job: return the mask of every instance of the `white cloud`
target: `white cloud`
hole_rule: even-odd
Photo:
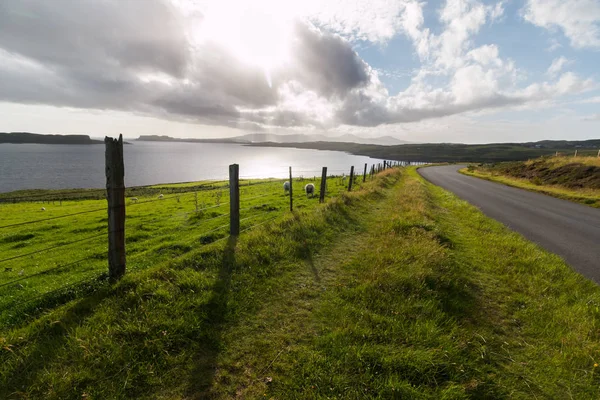
[[[586,121],[600,121],[600,113],[596,114],[594,114],[590,116],[584,118],[583,120]]]
[[[402,18],[406,5],[412,3],[412,1],[397,0],[393,1],[383,0],[339,0],[335,1],[305,0],[298,3],[298,14],[309,17],[316,24],[338,33],[351,40],[367,40],[373,42],[386,42],[397,34],[402,28]]]
[[[562,71],[564,67],[573,62],[562,56],[561,57],[554,59],[550,66],[547,70],[546,74],[551,77],[555,77],[558,73]]]
[[[600,96],[596,96],[594,97],[588,98],[578,101],[578,103],[585,104],[593,104],[600,103]]]
[[[576,48],[596,48],[600,47],[600,2],[593,0],[528,0],[524,10],[524,18],[532,24],[548,29],[553,29],[557,28],[563,31],[564,35],[570,40],[572,46]]]

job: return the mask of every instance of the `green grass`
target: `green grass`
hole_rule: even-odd
[[[600,379],[595,365],[600,358],[600,288],[574,272],[560,258],[547,253],[449,193],[425,182],[414,169],[386,171],[357,191],[276,219],[233,239],[196,247],[178,258],[128,274],[119,284],[98,286],[95,291],[48,307],[41,315],[4,330],[0,337],[0,398],[272,398],[281,399],[446,398],[598,398]]]
[[[90,286],[103,285],[107,268],[107,221],[106,200],[66,200],[65,191],[44,191],[45,198],[53,199],[60,194],[65,200],[43,200],[35,196],[36,202],[0,203],[0,211],[3,216],[0,226],[0,261],[0,278],[0,327],[9,326],[38,313],[40,301],[61,303],[65,299],[79,296],[83,292],[89,292]],[[181,189],[189,191],[170,193],[165,185],[134,194],[139,200],[134,203],[128,193],[126,229],[127,269],[133,271],[144,269],[170,259],[182,256],[196,248],[226,237],[228,231],[229,189],[221,183],[204,182],[195,185],[187,184]],[[283,193],[281,180],[242,180],[240,188],[242,230],[282,215],[289,209],[289,197]],[[307,198],[302,188],[309,180],[297,178],[294,182],[295,208],[299,210],[312,209],[318,205],[318,197]],[[339,195],[344,189],[340,178],[331,176],[328,180],[329,198]],[[158,200],[157,193],[164,193],[164,199]],[[200,211],[196,212],[196,200]],[[319,185],[320,179],[313,182]]]
[[[590,157],[553,156],[538,158],[522,162],[510,162],[495,164],[486,164],[472,165],[459,171],[464,174],[528,190],[537,192],[595,207],[600,209],[600,158]]]

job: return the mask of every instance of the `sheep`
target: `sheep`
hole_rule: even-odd
[[[314,196],[315,188],[314,184],[310,183],[306,185],[305,186],[305,191],[308,197],[309,194],[311,198]]]
[[[41,211],[46,211],[46,208],[45,207],[41,207]]]
[[[283,185],[284,190],[284,194],[287,194],[290,190],[290,183],[289,181],[285,181]]]
[[[164,197],[164,195],[163,194],[159,194],[158,197],[158,199],[163,199]]]
[[[139,200],[138,199],[137,197],[132,197],[130,200],[133,202],[131,203],[135,203]]]

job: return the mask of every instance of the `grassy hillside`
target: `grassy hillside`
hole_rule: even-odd
[[[342,195],[324,205],[284,215],[239,237],[191,249],[185,255],[127,275],[121,282],[47,307],[44,313],[1,331],[0,398],[197,398],[352,399],[375,398],[596,398],[600,395],[598,369],[600,354],[600,288],[569,269],[558,257],[546,253],[447,192],[424,182],[413,169],[403,172],[388,170],[355,192]]]
[[[600,208],[600,157],[588,157],[550,156],[519,162],[509,162],[505,163],[473,165],[461,172],[482,178],[526,189],[543,193]]]
[[[588,140],[584,141],[547,141],[528,143],[477,144],[475,145],[442,143],[438,144],[409,144],[390,146],[368,145],[353,143],[320,142],[302,143],[255,143],[254,146],[284,147],[308,148],[313,149],[342,151],[358,155],[370,156],[376,158],[403,161],[436,163],[441,162],[496,162],[516,160],[524,160],[562,152],[566,154],[573,154],[576,149],[579,155],[596,155],[600,147],[600,140]]]

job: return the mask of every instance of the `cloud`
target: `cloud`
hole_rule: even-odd
[[[559,72],[561,72],[564,67],[569,64],[573,62],[569,60],[562,56],[561,57],[554,59],[547,71],[546,74],[547,75],[551,77],[555,77]]]
[[[592,121],[590,122],[600,121],[600,113],[598,114],[596,114],[583,118],[583,121]]]
[[[370,127],[438,118],[467,112],[542,104],[560,96],[585,92],[594,87],[595,83],[569,72],[560,74],[566,62],[559,59],[547,81],[534,83],[524,88],[518,86],[520,72],[512,60],[502,58],[500,50],[495,44],[474,45],[474,37],[484,25],[500,18],[504,11],[502,2],[486,5],[477,0],[448,0],[438,12],[442,30],[436,35],[424,26],[423,4],[412,0],[395,2],[380,15],[371,11],[383,10],[385,2],[375,2],[372,10],[362,3],[350,7],[348,2],[332,3],[317,12],[310,3],[302,12],[311,20],[292,18],[286,21],[285,31],[272,30],[267,22],[259,31],[245,30],[246,24],[258,24],[253,15],[236,10],[240,20],[223,18],[211,22],[211,9],[195,8],[195,3],[162,1],[134,2],[81,0],[68,9],[60,9],[43,0],[0,3],[0,101],[105,110],[116,110],[168,119],[246,129],[261,129],[271,127],[330,129],[340,125]],[[409,37],[422,64],[407,89],[392,97],[379,79],[379,74],[356,53],[348,39],[384,42],[399,32]],[[284,35],[290,47],[272,60],[261,45],[278,46],[277,35]],[[215,35],[206,34],[209,29],[219,29]],[[248,42],[249,38],[261,39],[261,43]],[[256,60],[248,48],[261,55]],[[370,26],[379,20],[382,26]],[[219,12],[228,12],[225,6]]]
[[[402,30],[403,18],[406,8],[416,2],[412,0],[397,0],[391,2],[387,0],[339,0],[335,1],[305,0],[292,7],[298,7],[297,13],[308,18],[318,26],[337,33],[351,41],[362,40],[377,43],[385,43]],[[291,7],[287,3],[285,7]]]
[[[537,26],[547,29],[560,29],[570,41],[572,46],[576,48],[600,48],[600,3],[594,0],[528,0],[523,11],[524,19]]]
[[[594,96],[596,97],[592,97],[580,100],[578,103],[585,104],[593,104],[600,103],[600,96]]]

